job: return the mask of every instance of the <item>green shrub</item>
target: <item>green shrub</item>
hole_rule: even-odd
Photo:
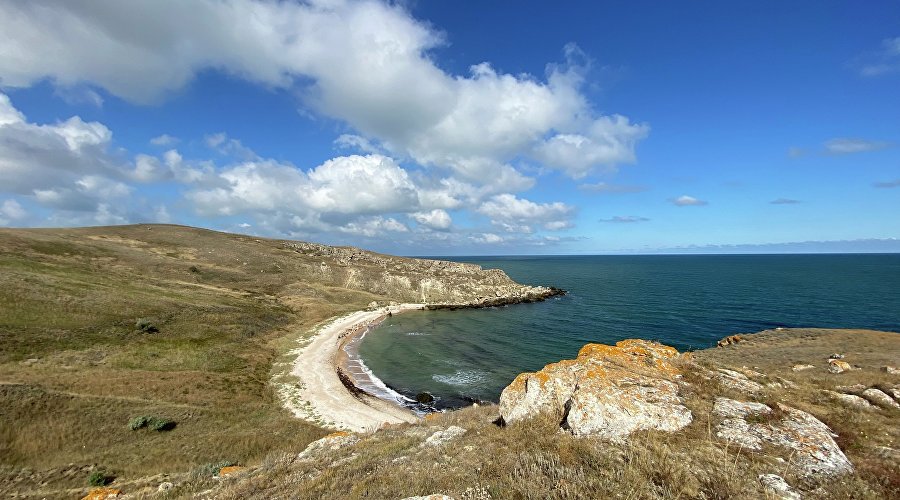
[[[177,423],[173,420],[166,418],[161,418],[153,417],[148,424],[149,428],[159,432],[172,430],[176,427]]]
[[[159,432],[172,430],[178,425],[174,420],[163,417],[147,416],[145,415],[132,418],[128,423],[128,427],[133,431],[141,429],[146,427]]]
[[[132,431],[140,429],[145,427],[149,424],[153,417],[147,416],[139,416],[133,418],[129,421],[128,426]]]
[[[144,318],[140,318],[136,320],[135,325],[137,329],[145,333],[155,333],[160,332],[158,328],[150,319]]]
[[[114,477],[108,474],[103,470],[95,470],[90,474],[88,478],[88,482],[90,486],[99,487],[106,486],[114,480]]]

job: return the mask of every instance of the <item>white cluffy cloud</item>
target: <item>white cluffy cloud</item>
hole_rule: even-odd
[[[635,146],[650,130],[620,115],[606,116],[596,113],[581,90],[585,68],[580,51],[573,45],[565,47],[566,64],[549,65],[544,79],[500,72],[484,61],[472,66],[468,75],[450,75],[435,64],[429,52],[446,43],[441,33],[412,17],[401,5],[375,1],[313,0],[304,3],[269,0],[193,1],[167,0],[76,2],[61,0],[0,3],[0,86],[27,87],[47,78],[60,87],[98,86],[115,95],[137,103],[153,103],[188,84],[201,71],[213,69],[274,88],[297,88],[307,109],[349,124],[358,134],[346,134],[337,144],[356,147],[367,153],[386,151],[397,157],[451,172],[465,182],[527,190],[531,182],[509,163],[527,156],[578,179],[598,167],[609,171],[619,164],[635,162]]]
[[[867,77],[874,77],[895,72],[900,71],[900,37],[883,39],[880,50],[864,55],[855,62],[861,75]]]
[[[494,196],[480,205],[477,209],[479,213],[488,216],[493,224],[509,232],[517,232],[528,233],[533,232],[535,223],[548,230],[558,230],[573,227],[570,219],[574,211],[573,207],[560,202],[539,204],[529,200],[519,198],[511,194],[502,194]]]
[[[856,138],[835,138],[825,142],[825,152],[836,155],[856,153],[879,150],[888,147],[889,143]]]
[[[688,195],[684,195],[670,200],[673,204],[680,207],[689,206],[701,206],[709,204],[707,202]]]
[[[418,223],[429,228],[439,230],[446,230],[450,228],[452,224],[452,220],[449,214],[444,209],[435,209],[425,212],[418,212],[411,214],[411,217]]]

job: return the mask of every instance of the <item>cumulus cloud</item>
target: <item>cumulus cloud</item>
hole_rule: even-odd
[[[790,204],[798,204],[802,202],[799,200],[787,198],[778,198],[768,202],[771,204],[781,205]]]
[[[826,142],[824,146],[826,153],[836,155],[873,151],[886,148],[891,144],[887,143],[857,138],[835,138]]]
[[[638,216],[630,216],[614,216],[610,218],[598,220],[601,222],[608,223],[631,223],[646,222],[650,220],[649,218]]]
[[[8,199],[3,202],[0,206],[0,226],[5,226],[10,224],[11,222],[23,219],[27,216],[27,213],[21,205],[16,200]]]
[[[681,207],[688,206],[700,206],[707,205],[707,202],[688,195],[683,195],[676,198],[670,199],[670,202],[677,206]]]
[[[449,170],[472,184],[514,182],[520,191],[530,182],[508,163],[517,157],[530,156],[577,179],[597,167],[606,168],[635,161],[634,145],[648,134],[649,127],[619,115],[606,116],[596,113],[581,91],[585,69],[576,46],[565,47],[566,63],[548,65],[545,78],[501,73],[485,61],[472,65],[468,75],[450,75],[435,64],[429,52],[446,43],[442,34],[394,3],[316,0],[305,3],[243,0],[182,2],[174,0],[152,0],[132,2],[73,2],[47,0],[42,2],[8,2],[0,5],[0,54],[0,86],[25,87],[47,78],[59,86],[96,85],[121,98],[140,103],[155,102],[188,84],[200,71],[213,69],[268,86],[298,89],[307,108],[349,124],[358,134],[348,134],[337,144],[355,146],[365,153],[386,151],[402,159],[409,157],[420,164]]]
[[[382,235],[386,232],[406,232],[409,230],[407,226],[393,218],[386,218],[379,216],[363,218],[346,224],[338,228],[342,232],[369,237],[374,237]]]
[[[642,124],[632,124],[625,116],[615,115],[610,117],[600,117],[589,126],[584,135],[575,133],[558,134],[536,146],[535,157],[548,166],[565,171],[573,178],[583,177],[599,166],[606,166],[609,172],[617,164],[636,162],[635,149],[637,142],[646,137],[649,132],[649,126]]]
[[[450,228],[452,224],[452,219],[446,211],[441,209],[434,209],[427,212],[416,212],[410,215],[416,222],[426,227],[437,230],[446,230]]]
[[[494,225],[501,227],[510,232],[531,233],[535,224],[549,230],[558,230],[573,227],[570,218],[574,213],[574,208],[561,202],[545,203],[538,203],[509,194],[500,194],[492,197],[483,203],[477,208],[478,212],[489,217]]]

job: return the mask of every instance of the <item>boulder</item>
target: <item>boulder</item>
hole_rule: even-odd
[[[749,379],[745,374],[732,370],[721,368],[714,373],[715,377],[723,387],[746,393],[756,393],[763,390],[763,385]]]
[[[732,335],[724,338],[718,341],[717,344],[718,347],[724,347],[736,344],[744,340],[741,335]]]
[[[830,373],[837,374],[852,370],[852,366],[848,363],[840,360],[833,359],[829,359],[829,363],[828,370]]]
[[[544,413],[550,413],[560,418],[562,427],[579,436],[592,435],[614,440],[618,440],[637,430],[651,429],[673,431],[683,428],[692,421],[692,414],[684,405],[679,393],[680,372],[674,362],[682,356],[674,348],[643,340],[623,340],[614,345],[588,344],[582,348],[575,360],[566,360],[548,365],[538,372],[520,374],[502,393],[500,399],[500,413],[504,422],[510,423]]]
[[[876,408],[865,399],[859,396],[851,394],[847,394],[826,390],[825,393],[832,398],[846,405],[864,409],[873,409]]]
[[[796,372],[803,371],[815,368],[814,365],[806,364],[796,364],[791,367],[792,371]]]
[[[900,375],[900,369],[890,366],[883,366],[882,369],[883,372],[894,375]]]
[[[174,487],[174,483],[166,481],[168,482],[163,482],[158,485],[157,492],[162,493],[166,492],[170,490]]]
[[[853,471],[853,467],[834,440],[835,434],[823,423],[808,413],[776,402],[774,408],[760,403],[742,402],[724,398],[716,398],[713,413],[725,419],[716,427],[716,436],[724,440],[738,444],[748,450],[761,451],[766,443],[786,450],[791,462],[797,469],[798,474],[805,477],[838,475]]]
[[[793,490],[787,482],[782,477],[775,474],[763,474],[758,477],[761,484],[762,484],[769,494],[776,498],[784,500],[799,500],[802,498],[800,494]]]
[[[418,403],[425,404],[431,403],[435,400],[431,393],[425,392],[417,394],[415,398]]]
[[[446,429],[437,431],[427,438],[423,444],[423,446],[441,446],[465,434],[467,430],[461,427],[455,426],[451,426]]]
[[[221,468],[218,472],[218,477],[224,477],[238,474],[247,470],[247,468],[242,466],[227,466]]]
[[[900,405],[887,394],[879,389],[875,388],[870,388],[862,391],[862,396],[872,403],[876,405],[888,408],[896,408],[900,409]]]
[[[103,500],[119,498],[122,494],[121,490],[113,488],[108,488],[105,487],[101,488],[97,488],[91,489],[87,495],[81,499],[83,500]]]
[[[333,451],[349,445],[355,444],[359,439],[355,434],[344,431],[339,431],[330,434],[320,439],[309,444],[297,457],[300,460],[310,460],[315,458],[319,455],[326,451]]]
[[[446,495],[440,494],[431,494],[433,495],[407,497],[401,500],[455,500],[451,497]]]

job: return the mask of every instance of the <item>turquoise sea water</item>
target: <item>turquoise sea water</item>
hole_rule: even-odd
[[[437,396],[437,408],[464,406],[473,400],[497,401],[503,388],[520,372],[538,370],[547,363],[574,357],[581,346],[589,342],[613,343],[626,338],[654,339],[682,350],[711,347],[725,335],[781,327],[822,327],[865,328],[900,332],[900,254],[881,255],[770,255],[491,257],[447,259],[479,264],[486,268],[499,268],[520,283],[556,286],[570,291],[568,295],[539,303],[475,310],[410,312],[392,317],[365,337],[358,350],[363,361],[387,386],[409,397],[425,390]]]

